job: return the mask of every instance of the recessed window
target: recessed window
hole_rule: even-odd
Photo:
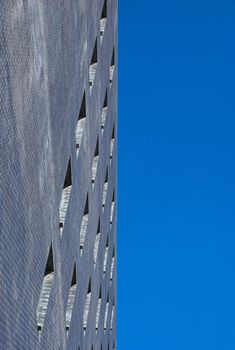
[[[110,214],[110,228],[111,228],[113,221],[114,212],[115,202],[115,191],[113,191],[113,195],[112,200]]]
[[[85,92],[84,92],[80,109],[77,122],[76,131],[76,147],[77,153],[76,151],[77,158],[78,156],[81,145],[82,137],[84,129],[86,117],[86,103]]]
[[[89,200],[88,195],[87,193],[86,201],[84,209],[84,212],[81,225],[80,234],[80,251],[81,255],[82,255],[84,243],[85,243],[85,239],[87,230],[88,219],[89,215]]]
[[[110,143],[110,164],[111,164],[113,156],[114,145],[115,141],[115,126],[113,125],[112,135]]]
[[[108,169],[107,167],[106,172],[105,180],[103,188],[102,201],[102,205],[103,209],[104,209],[106,201],[107,192],[108,186]]]
[[[105,0],[104,3],[101,15],[100,22],[100,40],[102,44],[102,42],[104,33],[106,25],[107,19],[107,0]]]
[[[90,305],[91,297],[91,279],[89,279],[89,282],[87,294],[85,304],[83,319],[83,324],[84,334],[86,331],[88,318]]]
[[[63,230],[66,216],[69,203],[70,196],[72,188],[72,184],[71,165],[71,159],[70,157],[68,164],[62,192],[60,203],[59,214],[60,212],[60,226],[59,224],[60,230],[60,237],[62,237]]]
[[[114,300],[113,303],[111,317],[110,329],[112,332],[113,326],[113,321],[114,317],[115,305]]]
[[[100,286],[99,295],[97,306],[96,315],[96,333],[97,333],[99,325],[100,310],[101,308],[101,288]]]
[[[108,294],[106,304],[105,312],[104,323],[104,331],[106,331],[107,327],[108,310],[109,308],[109,292]]]
[[[112,281],[113,277],[114,266],[115,262],[115,247],[113,247],[112,261],[111,264],[110,277],[110,281]]]
[[[41,335],[43,327],[47,309],[49,300],[50,293],[54,276],[54,263],[52,245],[50,247],[48,256],[45,270],[44,275],[39,301],[37,309],[37,327],[39,339],[41,338]]]
[[[107,89],[106,91],[104,100],[101,116],[101,125],[102,135],[103,133],[105,124],[107,113],[108,104],[107,101]]]
[[[74,266],[73,272],[69,294],[67,306],[66,313],[66,324],[67,336],[69,331],[72,316],[73,308],[76,292],[77,285],[76,268],[76,263]]]
[[[89,70],[89,79],[90,93],[91,93],[94,83],[96,73],[97,65],[98,54],[97,49],[97,38],[95,42],[95,43],[91,60]]]
[[[99,138],[98,136],[97,140],[94,156],[92,166],[92,189],[94,186],[95,180],[96,178],[98,165],[99,159]]]
[[[103,274],[105,275],[107,264],[108,255],[109,247],[109,240],[107,236],[107,238],[104,254],[103,269]]]
[[[100,230],[100,220],[99,218],[98,224],[97,231],[95,239],[94,252],[94,268],[96,265],[97,260],[99,245],[101,233]]]
[[[112,53],[112,57],[110,67],[110,88],[111,88],[113,80],[114,71],[115,67],[115,48],[114,48]]]

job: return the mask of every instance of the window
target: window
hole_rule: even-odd
[[[99,323],[100,312],[101,306],[101,288],[100,286],[99,295],[97,306],[96,315],[96,332],[97,334]]]
[[[84,129],[86,117],[86,103],[85,92],[84,92],[81,105],[80,110],[78,117],[76,129],[76,144],[77,156],[78,158],[79,150],[81,146],[82,137]]]
[[[109,292],[108,294],[106,304],[105,312],[104,323],[104,329],[106,332],[107,326],[107,320],[108,316],[109,302]]]
[[[113,126],[112,135],[110,143],[110,164],[111,164],[113,156],[114,145],[115,139],[115,128],[113,124]]]
[[[85,243],[85,240],[87,228],[89,213],[89,200],[88,195],[87,193],[86,201],[84,209],[84,212],[81,225],[80,234],[80,251],[81,255],[82,255],[84,243]]]
[[[113,219],[114,212],[115,202],[115,191],[113,191],[113,195],[112,200],[110,214],[110,228],[112,227]]]
[[[83,325],[84,333],[86,332],[88,317],[90,305],[91,297],[91,279],[89,279],[89,282],[87,294],[85,304],[83,319]]]
[[[107,261],[108,257],[109,245],[109,240],[107,236],[107,238],[106,245],[104,253],[103,269],[103,273],[105,276]]]
[[[107,89],[106,91],[104,100],[101,116],[101,125],[102,135],[103,133],[105,124],[107,113],[108,104],[107,101]]]
[[[103,208],[104,209],[106,201],[107,192],[108,186],[108,168],[107,166],[105,180],[103,188],[102,200],[102,204]]]
[[[100,22],[100,40],[102,44],[102,42],[104,33],[106,25],[107,19],[107,0],[105,0],[104,3],[101,15]]]
[[[110,69],[110,88],[111,88],[113,80],[114,71],[115,67],[115,47],[113,50],[111,62]]]
[[[113,247],[113,252],[111,265],[110,276],[110,281],[112,281],[113,277],[114,266],[115,262],[115,247]]]
[[[71,159],[70,157],[68,164],[62,192],[60,203],[60,210],[59,208],[60,216],[60,237],[62,237],[63,230],[66,216],[69,203],[70,196],[72,188],[72,184],[71,167]]]
[[[97,38],[95,42],[95,43],[91,60],[90,64],[89,73],[89,79],[90,93],[91,93],[94,83],[96,73],[97,65],[97,56],[98,58],[97,51]]]
[[[97,230],[96,236],[95,238],[94,253],[94,268],[96,265],[98,252],[100,239],[101,234],[100,229],[100,218],[99,220]]]
[[[76,268],[76,263],[74,266],[70,289],[69,294],[67,306],[66,311],[66,324],[67,336],[69,331],[72,316],[73,308],[76,292],[77,285]]]
[[[94,156],[93,160],[92,169],[92,187],[93,189],[94,185],[96,177],[98,165],[99,157],[99,138],[98,136],[97,140]]]
[[[45,270],[44,275],[39,301],[37,309],[37,327],[39,338],[40,340],[45,318],[49,300],[50,293],[54,276],[54,263],[52,245],[51,243],[48,256]]]
[[[114,329],[113,328],[113,320],[114,318],[115,304],[113,299],[113,303],[111,317],[110,330]]]

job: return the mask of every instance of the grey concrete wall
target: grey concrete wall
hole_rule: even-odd
[[[44,349],[54,350],[61,349],[115,349],[115,310],[111,326],[113,304],[115,304],[115,265],[112,277],[111,269],[115,247],[116,199],[113,195],[116,183],[116,64],[110,68],[114,47],[116,52],[117,0],[107,0],[107,19],[101,43],[100,32],[100,21],[104,0],[10,0],[0,2],[0,225],[0,350],[17,349],[21,350]],[[52,245],[54,270],[49,290],[44,290],[47,299],[43,327],[39,328],[37,315],[43,287],[45,283],[45,270],[51,244]],[[60,207],[67,167],[70,158],[72,185],[62,230],[59,226],[61,221]],[[84,91],[86,96],[86,116],[79,151],[76,147],[76,129]],[[89,69],[96,38],[97,42],[97,66],[92,89],[89,85]],[[89,199],[89,213],[84,244],[81,249],[80,235],[87,195]],[[99,154],[97,172],[93,185],[92,181],[92,169],[97,137],[99,135]],[[86,329],[84,331],[84,313],[90,279],[90,301]],[[94,252],[99,219],[100,223],[100,239],[96,262],[94,264]],[[73,304],[71,284],[75,263],[76,267],[76,290]],[[100,288],[101,292],[101,305],[98,329],[96,332],[96,316]],[[66,332],[66,313],[69,301],[72,312],[71,320]],[[107,113],[104,126],[102,120],[102,111],[107,90]],[[103,201],[104,182],[108,168],[108,181],[105,205]],[[110,157],[110,145],[114,135],[113,157]],[[107,266],[104,268],[105,250],[107,253]],[[109,218],[113,202],[113,218]]]

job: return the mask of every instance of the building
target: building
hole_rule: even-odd
[[[115,350],[115,270],[116,248],[115,242],[116,212],[116,63],[117,47],[116,40],[117,18],[117,0],[65,0],[61,1],[33,0],[10,0],[0,3],[0,111],[1,115],[0,152],[0,350],[57,350],[61,349],[82,350]]]

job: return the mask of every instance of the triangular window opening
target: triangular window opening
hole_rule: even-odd
[[[89,73],[89,79],[90,93],[91,93],[93,85],[94,85],[94,81],[96,73],[98,59],[97,42],[97,38],[95,42],[95,43],[91,60],[90,64]]]
[[[101,287],[100,285],[99,294],[99,299],[101,299],[101,293],[102,295],[101,291]]]
[[[114,71],[115,67],[115,49],[114,47],[111,60],[110,71],[110,88],[111,88],[113,80]]]
[[[97,137],[97,141],[95,151],[94,157],[97,157],[99,154],[99,140]]]
[[[92,56],[91,61],[91,65],[92,65],[96,63],[97,63],[97,39],[96,39],[94,47]]]
[[[66,216],[70,198],[70,196],[72,188],[72,176],[71,163],[71,159],[70,157],[68,164],[65,178],[62,193],[60,203],[59,214],[60,212],[60,223],[59,228],[60,226],[60,237],[62,237],[63,230]]]
[[[108,316],[109,302],[109,292],[108,294],[106,304],[105,314],[104,323],[104,331],[106,331],[107,327],[107,320]]]
[[[113,275],[115,261],[115,247],[114,245],[113,250],[112,259],[110,273],[110,280],[112,283]]]
[[[40,340],[43,327],[47,309],[49,301],[49,298],[53,280],[54,274],[54,262],[52,245],[51,243],[48,256],[44,274],[44,277],[40,294],[39,301],[36,314],[37,314],[37,327],[39,339]]]
[[[86,201],[84,209],[84,215],[87,215],[89,212],[89,198],[87,193]]]
[[[101,16],[101,19],[107,18],[107,0],[105,0],[104,3]]]
[[[76,131],[76,141],[77,157],[78,157],[80,146],[81,148],[82,137],[84,129],[86,117],[86,101],[85,92],[84,92],[80,109],[77,122]]]
[[[101,285],[99,291],[99,296],[97,305],[96,316],[96,332],[98,331],[99,321],[100,314],[101,304]]]
[[[85,91],[84,91],[81,105],[79,114],[78,119],[78,120],[82,119],[86,117],[86,100]]]
[[[107,114],[108,104],[107,94],[107,90],[106,90],[103,106],[101,116],[101,124],[102,134],[103,134],[106,118]]]
[[[92,169],[92,189],[94,186],[95,180],[97,172],[99,157],[99,136],[97,139],[95,151],[93,160]]]
[[[51,244],[48,257],[47,262],[47,264],[45,270],[44,276],[45,276],[53,272],[54,272],[54,266],[53,255],[52,244]]]
[[[82,255],[84,243],[85,243],[85,240],[87,228],[89,213],[89,198],[87,193],[87,195],[84,210],[84,212],[81,225],[80,234],[80,249],[81,255]]]
[[[71,285],[69,293],[67,306],[66,311],[66,323],[67,337],[68,335],[68,334],[72,317],[73,308],[76,294],[77,282],[76,269],[76,265],[75,263],[72,276]]]
[[[76,269],[76,265],[75,263],[72,277],[71,286],[72,287],[77,284]]]
[[[108,166],[106,170],[105,182],[107,183],[108,181]]]
[[[107,92],[107,88],[106,91],[104,101],[103,108],[107,107],[108,103]]]
[[[112,136],[111,134],[110,149],[110,165],[113,157],[113,153],[115,140],[115,127],[113,124]]]
[[[94,250],[94,268],[96,265],[97,259],[99,247],[100,238],[101,234],[100,229],[100,220],[99,218],[98,224],[97,231],[95,239]]]
[[[107,192],[108,186],[108,166],[106,170],[105,180],[103,188],[102,204],[103,208],[104,209],[106,201]]]
[[[109,237],[107,237],[106,243],[106,247],[110,246],[109,245]]]
[[[87,294],[91,293],[91,279],[90,277],[89,281]]]
[[[71,159],[70,157],[67,167],[66,176],[64,182],[63,188],[66,188],[72,185],[72,181],[71,168]]]
[[[107,266],[108,253],[109,249],[109,237],[107,237],[105,250],[104,253],[103,269],[103,274],[105,275],[106,270]]]
[[[115,191],[114,189],[113,194],[111,206],[110,215],[110,228],[111,228],[113,221],[114,214],[115,200]]]
[[[113,50],[111,62],[111,66],[114,66],[115,64],[115,47]]]
[[[91,297],[91,279],[90,277],[89,281],[87,293],[85,304],[83,319],[83,325],[84,333],[85,333],[87,326],[88,317],[90,305]]]
[[[100,22],[100,39],[102,45],[102,43],[103,37],[107,21],[107,0],[105,0],[104,3],[101,15]]]
[[[113,303],[111,317],[110,329],[112,332],[113,326],[114,313],[115,309],[115,303],[113,299]]]

